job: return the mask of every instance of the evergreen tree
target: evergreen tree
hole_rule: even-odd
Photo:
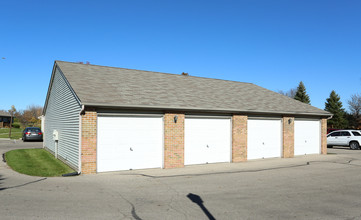
[[[325,110],[333,114],[333,115],[332,119],[328,120],[328,125],[332,128],[337,128],[342,129],[347,127],[346,113],[344,109],[342,107],[342,103],[338,94],[333,90],[332,91],[330,94],[330,97],[326,99],[325,106]]]
[[[310,100],[309,96],[306,92],[306,89],[302,81],[298,84],[300,85],[297,87],[296,95],[295,93],[294,99],[300,101],[304,103],[310,104]]]
[[[357,120],[353,114],[347,112],[346,111],[345,116],[347,122],[347,126],[345,127],[350,128],[357,129],[358,127],[358,125]]]

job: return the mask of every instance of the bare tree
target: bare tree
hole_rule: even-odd
[[[350,97],[352,98],[348,101],[349,109],[354,118],[356,122],[357,127],[361,126],[360,125],[361,119],[361,94],[354,94]]]
[[[277,92],[283,95],[287,96],[291,98],[294,98],[296,94],[297,90],[296,88],[293,88],[289,90],[285,92],[285,91],[280,90]]]
[[[35,126],[40,126],[41,122],[39,118],[40,115],[41,117],[42,111],[42,107],[37,105],[31,105],[26,107],[28,108],[25,110],[20,111],[16,112],[16,116],[21,124],[24,126],[30,126],[28,125]]]

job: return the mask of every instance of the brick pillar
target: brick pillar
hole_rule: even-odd
[[[164,168],[175,168],[184,167],[184,127],[185,115],[183,114],[166,113],[164,116]],[[174,121],[174,117],[177,115],[178,118],[176,124]]]
[[[232,162],[236,162],[247,161],[247,123],[248,117],[244,115],[233,115],[232,120]]]
[[[282,157],[285,158],[290,158],[294,157],[294,117],[283,117],[283,152]]]
[[[327,119],[321,119],[321,154],[327,154]]]
[[[93,109],[86,109],[84,115],[82,115],[81,120],[82,125],[81,130],[81,170],[82,174],[91,174],[96,173],[96,164],[97,142],[96,137],[97,139],[97,114],[95,110]]]

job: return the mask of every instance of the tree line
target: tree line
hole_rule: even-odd
[[[41,125],[41,121],[39,118],[42,114],[43,107],[36,105],[30,105],[24,110],[17,110],[15,106],[13,105],[12,105],[10,110],[7,111],[13,116],[13,122],[12,127],[19,128],[30,127],[34,126],[35,127],[40,127]]]
[[[361,94],[353,94],[347,102],[349,108],[349,112],[345,110],[338,94],[333,90],[332,90],[329,97],[326,99],[325,106],[324,110],[329,112],[333,114],[333,118],[329,119],[327,123],[329,128],[333,128],[342,129],[348,128],[359,129],[361,126]],[[289,90],[285,92],[280,90],[279,93],[281,94],[305,103],[310,104],[310,98],[306,91],[305,85],[301,81],[297,87]]]

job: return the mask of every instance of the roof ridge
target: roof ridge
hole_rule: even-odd
[[[241,83],[255,85],[254,83],[244,82],[237,81],[233,80],[222,79],[205,77],[199,76],[186,75],[186,76],[178,74],[172,73],[161,72],[155,71],[143,70],[137,69],[133,69],[121,67],[116,67],[100,65],[92,64],[88,64],[73,62],[57,60],[54,61],[56,62],[60,62],[73,64],[80,65],[85,65],[98,67],[105,68],[119,69],[130,70],[140,71],[145,72],[162,74],[175,76],[180,77],[188,77],[205,79],[210,80],[217,80],[231,82],[237,83]]]

